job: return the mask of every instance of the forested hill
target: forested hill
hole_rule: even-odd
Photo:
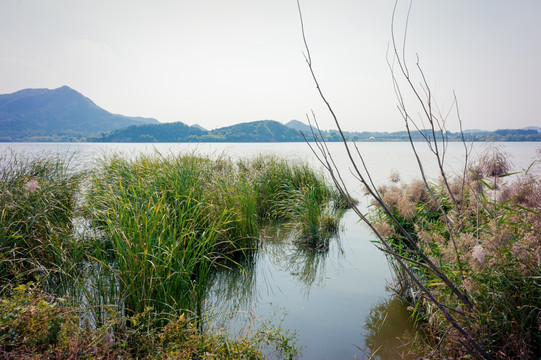
[[[247,123],[243,123],[208,131],[197,125],[189,126],[181,122],[132,126],[87,139],[96,142],[295,142],[304,141],[301,130],[310,141],[312,135],[309,126],[297,121],[284,125],[274,120],[262,120]],[[462,133],[447,132],[445,136],[447,141],[462,141],[463,137],[466,142],[477,141],[541,141],[541,133],[535,129],[516,129],[510,130],[483,131],[479,130]],[[398,132],[343,132],[347,140],[376,142],[381,141],[409,141],[409,137],[406,131]],[[320,131],[326,141],[341,141],[338,131],[334,130]],[[424,136],[431,137],[431,131],[425,130],[421,132],[415,132],[411,134],[414,141],[424,141]]]
[[[286,126],[276,121],[270,120],[263,120],[261,121],[257,121],[239,124],[210,131],[209,133],[201,138],[201,141],[206,142],[216,141],[239,142],[296,142],[304,140],[300,132],[299,131]]]
[[[200,137],[209,132],[204,130],[199,127],[193,126],[189,126],[181,122],[174,122],[172,123],[150,124],[126,127],[109,133],[87,139],[92,142],[199,142]]]
[[[111,113],[96,105],[93,101],[67,86],[54,89],[25,89],[9,94],[0,94],[0,141],[82,141],[87,136],[110,131],[132,125],[150,123],[158,123],[157,119],[136,117],[129,117]]]
[[[157,125],[146,125],[132,126],[122,129],[90,139],[95,142],[294,142],[305,141],[299,131],[272,120],[262,120],[251,122],[238,124],[209,131],[206,131],[198,126],[189,126],[181,122],[159,124]]]

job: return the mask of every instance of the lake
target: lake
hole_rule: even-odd
[[[342,219],[342,231],[331,242],[328,251],[316,252],[303,250],[293,244],[287,229],[276,227],[268,229],[262,236],[263,241],[257,254],[248,266],[251,274],[224,271],[217,274],[209,291],[208,311],[220,314],[235,311],[257,317],[265,318],[287,314],[282,327],[297,330],[299,344],[305,346],[303,353],[305,359],[368,359],[365,324],[369,310],[391,295],[386,291],[386,284],[393,279],[386,260],[371,242],[374,238],[363,224],[359,223],[351,210]],[[276,155],[294,160],[299,159],[322,168],[306,143],[299,143],[126,144],[68,143],[0,143],[1,152],[13,151],[18,154],[32,155],[46,153],[59,154],[76,152],[74,165],[85,169],[104,152],[118,151],[130,156],[143,152],[159,151],[163,154],[191,152],[216,156],[225,155],[235,158],[253,157],[261,154]],[[419,171],[409,143],[358,143],[358,149],[364,158],[375,184],[386,184],[391,171],[397,171],[405,181],[419,177]],[[367,200],[363,198],[361,186],[352,174],[343,143],[329,143],[329,147],[350,191],[366,209]],[[515,170],[525,169],[533,162],[539,143],[499,143],[509,155]],[[449,143],[446,158],[450,173],[460,173],[463,167],[464,149],[462,143]],[[419,155],[423,161],[425,172],[433,179],[438,178],[438,168],[425,147],[419,143]],[[473,149],[472,158],[481,152],[484,145],[476,142]],[[232,322],[233,331],[241,320],[238,315]]]

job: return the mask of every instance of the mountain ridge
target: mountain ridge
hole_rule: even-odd
[[[305,141],[301,131],[311,141],[312,133],[310,126],[298,120],[292,120],[285,124],[272,120],[261,120],[241,123],[211,130],[207,130],[199,124],[189,126],[183,122],[159,123],[155,118],[131,117],[111,113],[97,105],[89,98],[66,85],[52,90],[43,88],[25,89],[9,94],[0,94],[0,142],[13,141],[63,141],[124,142],[294,142]],[[502,129],[494,131],[476,130],[465,130],[463,134],[450,132],[445,133],[446,141],[541,141],[541,128],[531,126],[523,129]],[[407,131],[389,132],[359,132],[343,131],[346,140],[363,141],[410,141]],[[323,130],[316,132],[327,141],[342,141],[338,130]],[[423,135],[417,131],[411,134],[414,141],[424,141]]]
[[[112,113],[96,105],[92,100],[66,85],[52,90],[43,88],[25,89],[9,94],[0,94],[0,141],[30,141],[34,140],[67,141],[74,139],[79,139],[102,132],[109,132],[126,126],[150,123],[159,123],[155,118],[131,117]]]

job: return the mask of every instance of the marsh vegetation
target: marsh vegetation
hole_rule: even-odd
[[[395,268],[394,291],[406,304],[418,332],[396,335],[403,343],[402,354],[404,358],[414,358],[431,353],[440,357],[461,358],[471,352],[464,335],[450,324],[448,319],[438,310],[433,301],[440,303],[453,314],[454,321],[469,333],[487,353],[490,358],[537,358],[541,352],[541,339],[539,333],[541,315],[540,268],[541,242],[541,191],[538,169],[540,160],[536,160],[530,167],[520,172],[510,174],[511,165],[502,149],[489,145],[476,162],[471,164],[464,175],[450,178],[448,186],[442,181],[430,183],[428,188],[420,181],[404,183],[395,175],[389,185],[378,187],[384,205],[374,200],[370,219],[376,230],[391,247],[386,248],[380,243]],[[397,261],[397,257],[407,263],[421,285],[411,279]],[[382,359],[400,356],[396,352],[392,354],[381,352]],[[427,287],[435,300],[429,300],[421,287]],[[455,286],[450,288],[442,279],[445,275]]]
[[[159,358],[169,354],[177,356],[211,356],[238,358],[260,358],[270,351],[276,357],[295,357],[298,353],[294,335],[280,328],[278,324],[249,324],[243,335],[232,339],[217,329],[209,330],[202,310],[208,279],[217,268],[232,268],[247,264],[258,246],[261,231],[274,222],[285,222],[295,233],[298,247],[324,249],[331,234],[336,232],[344,204],[338,192],[326,184],[324,177],[303,163],[294,163],[270,156],[234,161],[224,155],[213,158],[194,154],[172,155],[153,154],[128,157],[113,153],[103,157],[89,170],[75,172],[66,157],[45,157],[24,160],[11,153],[2,159],[1,206],[1,274],[0,282],[2,297],[0,332],[2,354],[10,358],[29,357],[37,355],[68,357],[78,354],[97,357],[128,356],[143,358]]]

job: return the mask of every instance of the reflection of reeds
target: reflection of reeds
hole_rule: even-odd
[[[321,286],[326,278],[326,262],[327,254],[326,252],[318,251],[301,247],[297,247],[287,258],[289,266],[288,268],[289,272],[295,276],[303,284],[308,294],[312,286]]]
[[[399,297],[394,296],[379,302],[371,308],[366,320],[364,327],[367,332],[365,336],[365,344],[370,352],[370,358],[375,358],[384,360],[399,359],[412,359],[416,358],[413,354],[409,352],[407,341],[410,341],[415,336],[414,327],[414,323],[407,308],[407,304]]]
[[[308,294],[312,286],[319,286],[323,284],[326,278],[326,265],[329,254],[329,239],[335,239],[338,247],[340,245],[338,236],[330,236],[327,241],[327,247],[323,248],[312,248],[298,241],[298,231],[287,224],[287,222],[282,224],[277,224],[265,228],[266,237],[262,245],[262,249],[273,263],[282,270],[287,272],[300,281],[307,294]]]
[[[266,278],[266,267],[270,265],[290,274],[294,279],[298,280],[307,296],[313,286],[322,286],[326,278],[326,265],[329,254],[329,248],[323,249],[314,249],[301,244],[297,240],[298,231],[291,227],[289,223],[281,221],[276,221],[271,223],[266,223],[262,228],[260,235],[260,244],[257,253],[253,256],[241,259],[237,264],[241,266],[221,266],[211,272],[208,293],[210,304],[214,311],[226,310],[235,316],[236,312],[242,309],[250,309],[251,305],[257,302],[260,295],[257,289],[265,288],[270,292],[274,291],[273,286],[275,286],[272,280]],[[340,239],[336,238],[337,247]]]
[[[230,311],[236,311],[240,309],[247,309],[255,300],[257,295],[256,290],[256,270],[257,256],[243,257],[237,264],[226,264],[215,269],[210,273],[207,285],[208,287],[206,293],[211,306],[216,306],[220,304],[220,308],[212,310],[219,312],[223,310]]]

